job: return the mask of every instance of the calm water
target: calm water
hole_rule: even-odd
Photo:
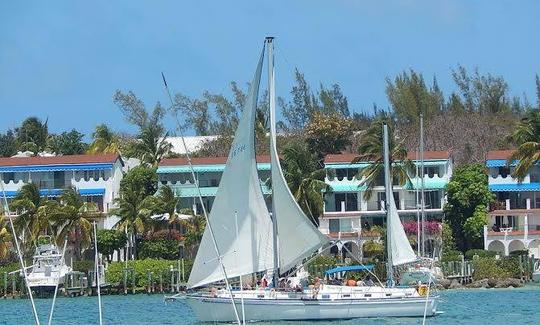
[[[445,291],[441,293],[442,301],[441,309],[445,313],[433,318],[428,319],[427,324],[474,324],[493,325],[502,324],[506,325],[531,324],[540,324],[540,288],[525,288],[523,289],[489,289]],[[143,295],[133,296],[106,296],[102,297],[105,324],[196,324],[197,322],[189,308],[180,301],[165,303],[162,296],[158,295],[149,296]],[[80,298],[58,298],[53,324],[96,324],[98,320],[97,313],[97,297],[82,297]],[[33,324],[30,303],[26,300],[8,300],[0,300],[0,324]],[[416,318],[401,318],[399,319],[380,319],[336,321],[335,324],[421,324],[423,320]],[[47,323],[48,312],[52,300],[37,300],[38,313],[40,313],[42,325]],[[279,324],[310,324],[307,322],[283,322]],[[321,324],[326,322],[317,322]]]

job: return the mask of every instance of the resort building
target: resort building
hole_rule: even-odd
[[[343,245],[347,245],[347,249],[357,256],[361,256],[364,242],[380,238],[380,234],[370,230],[374,226],[382,226],[385,222],[384,201],[386,201],[383,176],[378,180],[369,199],[365,199],[366,186],[362,185],[363,179],[359,177],[362,170],[370,166],[370,162],[351,163],[356,155],[352,154],[327,155],[324,162],[327,173],[325,181],[331,186],[332,191],[325,194],[325,211],[318,228],[332,239],[339,240],[339,244],[332,249],[341,250]],[[441,220],[443,216],[443,208],[445,201],[445,193],[444,189],[452,174],[453,163],[449,152],[445,151],[424,152],[424,209],[427,220]],[[405,185],[393,184],[393,191],[395,203],[402,221],[416,221],[418,208],[420,204],[419,193],[422,183],[421,178],[415,174],[409,175],[411,181]],[[416,158],[415,153],[409,153],[408,157],[417,168],[421,164]]]
[[[369,166],[369,162],[351,164],[355,155],[351,154],[327,155],[325,162],[327,174],[325,181],[333,189],[327,193],[321,193],[325,198],[325,211],[320,221],[319,230],[334,240],[340,240],[337,248],[340,252],[343,245],[347,245],[352,252],[361,256],[361,248],[364,241],[368,240],[379,239],[380,235],[370,231],[372,226],[383,225],[385,218],[383,209],[385,197],[382,177],[369,200],[362,198],[366,188],[360,186],[362,179],[358,178],[359,171]],[[191,176],[190,168],[186,159],[182,158],[164,159],[160,164],[158,170],[159,185],[170,185],[180,199],[179,208],[192,208],[198,213],[202,212],[200,206],[196,184],[199,185],[205,206],[210,211],[226,161],[226,156],[216,158],[193,158],[192,162],[195,173],[195,181]],[[452,160],[450,154],[444,150],[424,153],[425,167],[424,173],[425,203],[425,212],[427,220],[441,220],[445,196],[444,188],[452,175]],[[421,185],[421,178],[410,174],[411,182],[404,186],[394,185],[394,198],[400,214],[404,219],[416,220],[417,207],[416,194]],[[270,162],[268,156],[259,156],[257,160],[260,179],[269,207],[271,206],[269,198],[271,191],[265,184],[270,177]],[[416,165],[420,162],[415,160],[415,154],[411,153],[408,158]]]
[[[65,188],[74,187],[89,202],[94,202],[101,212],[107,213],[112,206],[113,200],[118,194],[122,174],[123,162],[118,154],[107,154],[105,155],[81,155],[21,157],[0,158],[0,177],[8,202],[14,198],[23,185],[34,182],[39,187],[41,196],[51,198],[59,197]],[[118,220],[110,216],[100,221],[100,227],[110,229]]]
[[[195,176],[195,181],[193,179],[190,167],[186,158],[175,158],[163,159],[157,169],[159,186],[168,185],[172,188],[179,200],[178,209],[190,208],[197,214],[202,214],[202,208],[200,203],[198,185],[206,209],[210,212],[219,184],[226,163],[227,157],[205,157],[203,158],[192,158],[191,160]],[[268,198],[271,192],[266,183],[270,176],[270,156],[257,156],[257,167],[263,191],[269,205],[270,205]]]
[[[489,174],[488,179],[490,189],[496,196],[496,202],[490,206],[488,225],[484,228],[484,245],[485,249],[498,252],[504,256],[514,251],[528,249],[531,256],[540,257],[540,166],[534,165],[521,183],[510,175],[516,165],[516,161],[507,167],[507,160],[513,152],[512,150],[488,151],[486,165]]]

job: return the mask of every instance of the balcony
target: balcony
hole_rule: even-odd
[[[535,196],[535,199],[531,198],[514,199],[498,200],[490,204],[489,211],[497,214],[501,213],[505,214],[512,213],[509,211],[516,210],[523,210],[540,209],[540,194],[537,199]]]

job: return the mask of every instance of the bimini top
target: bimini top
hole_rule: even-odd
[[[350,266],[344,266],[336,267],[325,272],[326,275],[330,275],[335,273],[347,271],[364,271],[369,270],[369,271],[373,270],[374,266],[375,265],[354,265]]]

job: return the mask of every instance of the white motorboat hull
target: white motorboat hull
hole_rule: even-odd
[[[532,274],[532,280],[535,282],[540,282],[540,270],[537,271]]]
[[[427,316],[435,316],[437,309],[438,297],[418,297],[409,297],[361,299],[339,299],[335,300],[325,299],[263,299],[245,298],[243,303],[246,321],[305,320],[322,320],[382,317],[422,317],[426,311]],[[187,295],[185,299],[200,321],[209,322],[232,322],[236,320],[230,297],[213,297],[198,295]],[[240,316],[242,319],[242,303],[240,298],[236,297],[235,302]]]

